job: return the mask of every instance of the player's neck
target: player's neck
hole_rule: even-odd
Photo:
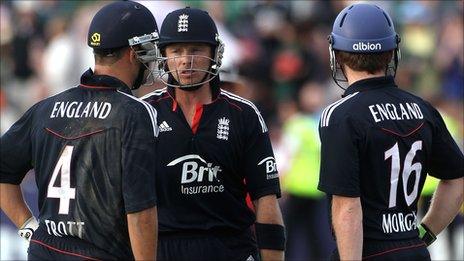
[[[183,90],[179,88],[175,88],[175,94],[176,100],[181,106],[186,107],[194,107],[198,104],[207,104],[212,102],[212,95],[209,83],[205,83],[204,85],[196,90],[190,91]]]
[[[197,105],[207,104],[212,102],[212,95],[211,90],[208,83],[203,85],[203,86],[196,90],[190,91],[183,90],[179,88],[175,89],[176,100],[183,113],[185,118],[190,126],[192,126],[194,117],[196,113]]]
[[[133,77],[127,73],[127,70],[118,70],[112,67],[101,65],[96,64],[95,67],[94,74],[97,75],[106,75],[111,76],[118,79],[123,82],[124,82],[130,89],[133,84]]]
[[[385,72],[383,71],[379,71],[373,74],[371,74],[366,71],[355,71],[345,66],[345,72],[348,82],[349,85],[351,85],[356,82],[362,80],[370,78],[380,77],[385,76]]]

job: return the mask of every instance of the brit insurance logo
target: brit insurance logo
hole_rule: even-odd
[[[188,17],[190,17],[186,14],[183,14],[179,16],[178,23],[178,32],[188,32],[188,23],[189,25]]]
[[[187,195],[199,194],[216,193],[222,193],[224,190],[224,186],[217,175],[223,170],[218,166],[214,166],[213,163],[209,163],[200,156],[196,154],[189,154],[176,159],[167,164],[168,167],[172,167],[182,163],[182,168],[180,189],[182,194]]]
[[[276,162],[274,157],[270,156],[261,160],[257,165],[260,166],[264,166],[265,168],[266,173],[266,177],[268,180],[271,179],[278,178],[278,175]]]
[[[230,120],[224,117],[218,119],[217,134],[217,139],[224,140],[228,140],[229,132],[229,124]]]

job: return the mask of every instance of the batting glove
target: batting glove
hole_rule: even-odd
[[[26,220],[24,224],[19,228],[18,233],[19,236],[22,237],[29,242],[30,242],[32,236],[35,230],[38,228],[39,224],[35,217],[33,216]]]

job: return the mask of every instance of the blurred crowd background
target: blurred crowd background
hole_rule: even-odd
[[[350,1],[199,1],[140,1],[154,13],[159,28],[166,13],[186,6],[197,7],[207,10],[217,23],[226,50],[221,75],[223,87],[253,101],[261,111],[268,125],[281,177],[284,194],[280,201],[288,233],[287,260],[319,260],[329,256],[335,245],[328,222],[328,210],[325,196],[317,190],[320,146],[317,127],[321,109],[339,98],[343,91],[333,83],[330,74],[327,38],[336,15],[346,6],[356,2]],[[2,135],[31,105],[42,99],[78,84],[81,74],[93,64],[92,50],[86,45],[87,30],[93,16],[107,1],[51,1],[0,1],[0,8],[0,88],[0,114]],[[437,107],[445,119],[447,125],[462,150],[464,127],[463,104],[464,88],[463,1],[368,1],[383,8],[392,16],[397,31],[402,38],[401,45],[402,57],[396,79],[399,86],[424,98]],[[448,229],[439,236],[439,240],[430,248],[433,260],[463,260],[464,231],[462,211]],[[0,225],[1,259],[25,259],[27,246],[16,234],[16,230],[2,212]],[[29,173],[22,184],[26,199],[37,215],[37,199],[33,173]],[[428,178],[420,204],[420,215],[427,208],[437,180]],[[152,86],[144,86],[135,95],[140,96],[162,86],[158,83]]]

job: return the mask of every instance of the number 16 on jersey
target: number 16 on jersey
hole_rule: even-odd
[[[417,152],[422,149],[422,141],[419,140],[414,142],[411,147],[404,160],[402,175],[402,185],[406,203],[409,206],[415,201],[418,195],[418,189],[422,167],[422,165],[420,162],[412,163],[413,160]],[[389,208],[396,207],[397,203],[397,192],[400,169],[401,169],[401,163],[399,150],[398,143],[394,143],[396,144],[385,152],[385,160],[392,159],[391,162],[390,190],[389,201]],[[409,195],[407,189],[408,185],[408,181],[411,176],[414,171],[415,180],[412,192]]]

